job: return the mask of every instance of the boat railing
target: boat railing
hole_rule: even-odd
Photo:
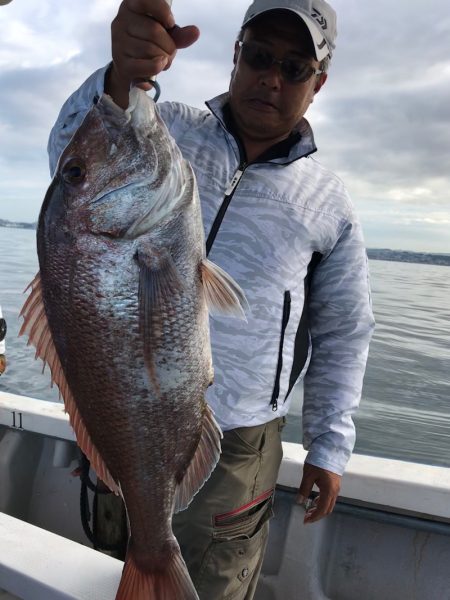
[[[85,599],[105,600],[114,596],[123,564],[118,560],[27,522],[1,506],[12,506],[14,481],[26,481],[34,465],[24,465],[24,474],[17,473],[23,463],[16,457],[26,456],[29,463],[33,461],[33,447],[45,448],[48,464],[47,477],[62,467],[69,468],[76,455],[75,439],[62,403],[56,403],[0,392],[0,506],[0,542],[0,595],[3,588],[23,599],[41,600],[81,600]],[[320,563],[317,558],[329,542],[331,532],[345,522],[352,523],[374,521],[391,531],[398,526],[411,529],[419,541],[450,535],[450,468],[354,454],[343,477],[341,492],[333,517],[301,530],[303,515],[301,507],[294,504],[295,491],[298,487],[306,454],[301,445],[283,442],[284,455],[278,479],[279,495],[277,516],[282,526],[273,528],[274,539],[280,534],[280,547],[284,544],[285,554],[294,556],[299,550],[299,541],[308,552],[302,554],[302,565],[296,568],[296,577],[309,577],[311,589],[309,597],[318,600],[329,598],[318,591],[324,586],[321,575],[326,559]],[[276,598],[273,591],[287,578],[281,577],[280,557],[274,542],[261,579],[267,594],[261,593],[261,598]],[[21,453],[24,438],[28,438],[27,454]],[[415,581],[420,562],[413,575],[404,575]],[[73,507],[65,507],[67,517],[72,514]],[[11,494],[8,505],[8,486]],[[290,557],[285,564],[293,563]]]

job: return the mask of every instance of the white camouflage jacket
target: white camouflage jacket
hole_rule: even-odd
[[[216,381],[208,391],[208,400],[223,430],[265,423],[288,412],[294,384],[304,380],[303,422],[303,441],[309,463],[342,474],[353,449],[355,433],[352,417],[360,400],[369,343],[374,324],[371,306],[366,253],[360,226],[342,181],[309,156],[316,150],[311,130],[305,119],[294,141],[276,148],[254,163],[246,165],[236,138],[230,133],[224,109],[228,99],[226,93],[208,103],[209,112],[177,103],[160,103],[159,110],[169,130],[196,174],[201,201],[209,258],[228,272],[242,287],[250,304],[246,322],[224,318],[211,318],[211,337]],[[94,73],[65,103],[50,136],[49,145],[50,169],[53,174],[59,156],[89,109],[103,91],[106,67]]]

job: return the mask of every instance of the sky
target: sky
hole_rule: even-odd
[[[416,0],[376,0],[334,0],[333,4],[338,16],[338,39],[327,82],[306,115],[313,128],[318,149],[316,158],[343,179],[362,222],[368,247],[450,253],[450,8],[447,0],[434,0],[428,5]],[[36,221],[50,179],[46,149],[49,132],[65,99],[95,70],[110,61],[110,24],[121,4],[116,0],[11,0],[0,8],[0,218],[18,221]],[[178,25],[196,24],[202,33],[199,41],[189,49],[180,51],[170,70],[159,77],[163,100],[176,100],[202,108],[206,100],[227,89],[232,65],[233,47],[247,4],[241,0],[218,2],[174,0],[173,11]]]

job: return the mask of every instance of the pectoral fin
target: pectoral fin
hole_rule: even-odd
[[[19,335],[28,334],[28,345],[33,344],[36,349],[35,358],[42,358],[44,365],[49,364],[52,383],[56,384],[64,401],[65,410],[69,415],[70,422],[76,436],[78,445],[87,457],[98,476],[114,493],[119,494],[119,487],[111,475],[99,452],[93,443],[77,407],[75,401],[68,384],[54,344],[46,315],[43,301],[40,274],[38,273],[28,288],[32,290],[23,307],[20,314],[24,319]]]
[[[165,321],[170,312],[172,304],[171,299],[183,290],[183,285],[172,258],[167,251],[154,250],[147,245],[142,244],[137,251],[136,258],[139,265],[139,315],[140,329],[144,345],[144,354],[149,375],[158,394],[159,386],[157,379],[154,358],[154,349],[162,333],[162,329]]]
[[[209,310],[212,315],[231,316],[246,320],[245,312],[249,307],[243,291],[233,278],[222,269],[207,259],[203,259],[201,266],[202,281],[205,295]]]

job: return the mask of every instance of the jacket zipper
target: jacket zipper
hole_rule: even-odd
[[[224,119],[219,117],[211,107],[209,103],[206,103],[211,112],[216,118],[226,133],[234,138],[238,148],[240,164],[225,192],[224,200],[215,218],[206,241],[206,255],[208,256],[212,247],[236,188],[246,168],[249,166],[244,145],[239,136],[231,132],[227,126]],[[301,158],[306,157],[317,151],[315,145],[310,151],[283,164],[287,165]],[[251,162],[250,164],[263,164],[271,161],[267,160]]]
[[[235,173],[226,190],[223,202],[215,218],[206,242],[206,256],[208,256],[217,235],[226,212],[233,196],[236,188],[247,166],[248,166],[246,162],[242,161]]]
[[[283,310],[281,331],[279,349],[277,368],[274,387],[270,404],[271,404],[273,412],[278,409],[278,399],[280,391],[280,380],[283,363],[283,351],[285,332],[290,317],[291,303],[291,295],[289,290],[285,290],[284,297]]]

